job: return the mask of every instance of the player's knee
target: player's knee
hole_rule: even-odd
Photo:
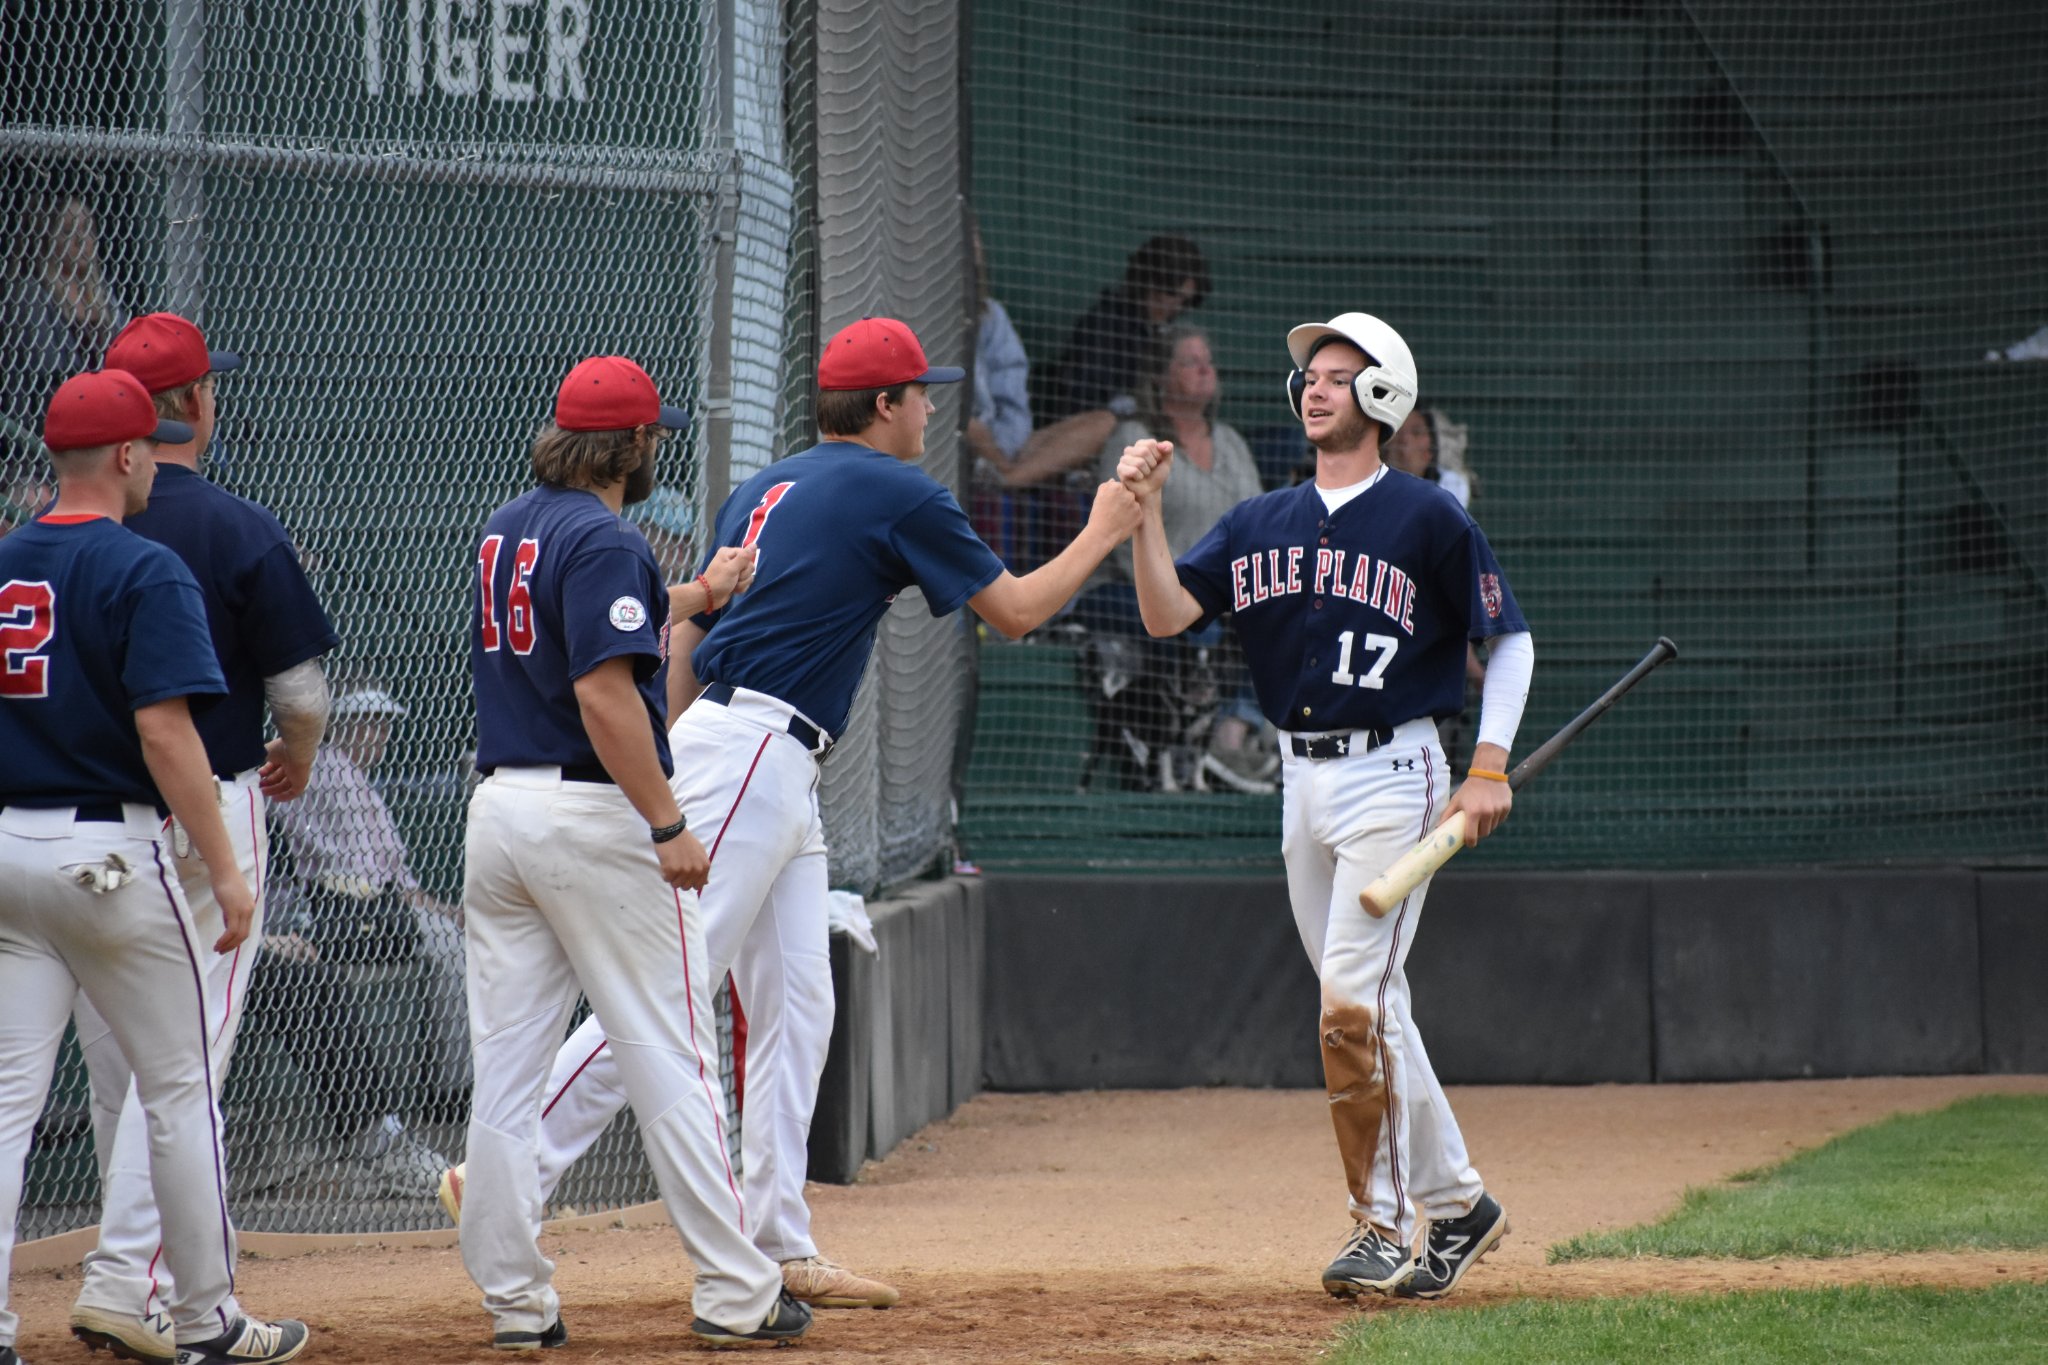
[[[1381,1048],[1380,1019],[1371,1007],[1358,1003],[1325,999],[1319,1019],[1319,1041],[1329,1098],[1333,1104],[1371,1098],[1382,1088],[1379,1067]]]

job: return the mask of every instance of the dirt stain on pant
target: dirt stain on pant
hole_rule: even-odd
[[[1388,1115],[1386,1079],[1379,1065],[1380,1038],[1373,1010],[1363,1005],[1325,1000],[1319,1023],[1322,1060],[1336,1139],[1351,1195],[1360,1207],[1370,1207],[1369,1177]]]

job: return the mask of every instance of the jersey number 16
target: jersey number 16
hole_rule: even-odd
[[[535,643],[535,629],[530,586],[530,580],[538,559],[540,542],[533,538],[521,539],[516,549],[510,585],[506,595],[506,619],[501,632],[496,599],[496,572],[504,536],[492,535],[485,538],[479,549],[480,632],[484,652],[497,652],[501,647],[504,636],[509,635],[513,651],[520,655],[531,654]]]

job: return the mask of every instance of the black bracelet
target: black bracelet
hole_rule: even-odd
[[[679,818],[674,824],[663,827],[651,827],[650,836],[653,843],[658,844],[669,842],[684,833],[686,828],[686,819]]]

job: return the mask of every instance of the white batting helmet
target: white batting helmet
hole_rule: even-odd
[[[1307,383],[1304,369],[1320,343],[1330,337],[1342,338],[1358,347],[1367,356],[1368,366],[1353,378],[1353,389],[1362,413],[1382,426],[1382,444],[1390,440],[1415,407],[1419,390],[1415,363],[1408,345],[1391,326],[1370,314],[1352,312],[1339,315],[1325,324],[1313,323],[1296,326],[1288,332],[1287,343],[1295,367],[1287,379],[1288,404],[1299,419],[1302,412],[1302,398]]]

